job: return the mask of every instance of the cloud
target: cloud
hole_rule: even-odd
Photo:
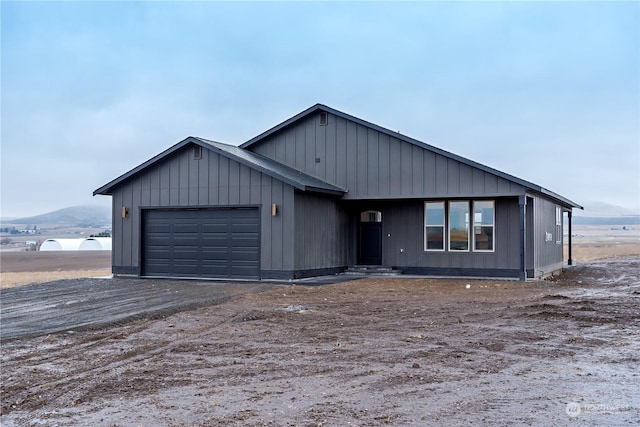
[[[537,183],[579,202],[584,198],[626,206],[639,207],[640,72],[638,3],[333,3],[113,2],[25,3],[2,3],[2,215],[22,210],[31,215],[83,201],[96,188],[191,134],[238,145],[319,101],[346,112]]]

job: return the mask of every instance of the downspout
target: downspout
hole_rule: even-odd
[[[519,211],[520,233],[520,260],[519,281],[526,281],[526,217],[526,195],[520,195],[519,198]]]
[[[568,264],[570,267],[573,263],[572,258],[572,210],[569,210],[568,213]]]

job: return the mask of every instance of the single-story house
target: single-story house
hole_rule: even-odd
[[[350,267],[362,265],[393,268],[408,274],[518,278],[522,280],[549,275],[563,268],[563,219],[566,212],[570,228],[572,208],[582,208],[570,200],[540,186],[317,103],[238,147],[191,136],[96,190],[94,194],[113,196],[113,274],[152,277],[291,279],[339,273]]]

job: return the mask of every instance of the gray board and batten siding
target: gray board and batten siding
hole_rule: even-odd
[[[430,145],[323,105],[316,105],[285,121],[241,145],[240,148],[253,151],[349,191],[341,199],[348,200],[420,198],[468,198],[524,195],[529,190],[554,200],[566,209],[580,206],[569,200],[540,186]]]
[[[378,230],[379,257],[372,263],[418,274],[538,277],[562,268],[562,236],[557,235],[555,209],[570,213],[575,203],[544,188],[330,108],[318,104],[237,147],[191,136],[93,192],[113,196],[113,270],[116,274],[287,279],[337,273],[362,261],[362,229],[375,229],[359,222],[362,211],[381,212]],[[495,244],[492,251],[425,251],[425,201],[474,201],[493,200]],[[553,232],[553,242],[546,239]]]
[[[533,248],[529,247],[529,251],[533,251],[533,261],[526,264],[533,270],[528,272],[528,277],[542,277],[548,273],[562,269],[563,265],[563,255],[564,237],[561,232],[559,236],[556,233],[555,210],[556,204],[547,199],[535,195],[527,198],[527,203],[533,200],[533,207],[527,205],[527,213],[533,211],[529,222],[533,223],[532,233],[536,233],[531,238],[534,244]],[[549,241],[544,237],[550,234],[553,238]]]
[[[347,190],[341,201],[362,201],[362,211],[369,209],[381,211],[383,215],[382,265],[422,274],[475,274],[488,276],[537,277],[562,268],[562,235],[559,243],[545,241],[545,233],[554,232],[553,224],[556,205],[569,214],[573,207],[582,208],[573,202],[540,186],[437,148],[322,105],[317,104],[243,144],[241,148],[253,151]],[[490,253],[444,251],[440,253],[424,251],[424,238],[418,231],[424,224],[424,200],[494,200],[496,212],[496,234],[495,251]],[[358,262],[351,245],[347,260],[350,265]],[[402,232],[391,234],[391,228],[399,228]],[[528,206],[521,206],[521,200],[528,200]],[[358,210],[354,208],[350,216],[357,216]],[[526,216],[520,219],[520,208]]]
[[[293,271],[293,222],[294,187],[211,150],[203,149],[200,159],[193,159],[192,144],[187,144],[179,150],[112,187],[114,248],[112,253],[114,274],[142,274],[140,260],[141,256],[142,230],[141,217],[144,210],[166,208],[176,209],[245,207],[252,206],[259,210],[260,225],[260,269]],[[278,215],[272,217],[271,204],[278,205]],[[128,207],[126,219],[121,215],[121,206]]]

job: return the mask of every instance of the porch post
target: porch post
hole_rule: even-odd
[[[527,276],[526,269],[526,195],[520,195],[519,198],[519,212],[520,234],[520,265],[519,278],[521,281],[525,281]]]
[[[570,209],[568,212],[568,265],[570,266],[573,264],[572,259],[572,212]]]

